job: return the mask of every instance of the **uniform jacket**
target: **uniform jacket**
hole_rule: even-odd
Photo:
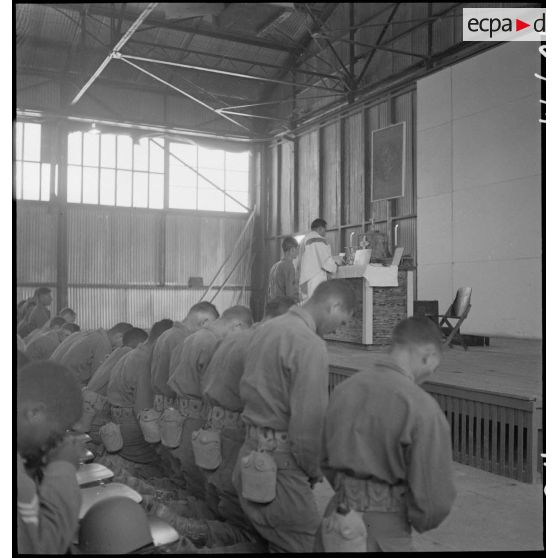
[[[151,367],[151,380],[154,393],[172,397],[174,394],[167,384],[170,376],[171,366],[171,357],[174,350],[177,346],[181,346],[185,338],[195,332],[184,324],[180,322],[175,322],[174,326],[160,335],[156,342],[153,352]]]
[[[301,306],[290,309],[284,314],[260,325],[255,331],[248,346],[244,373],[240,381],[240,395],[244,405],[243,418],[247,423],[280,431],[287,431],[293,456],[301,470],[312,479],[320,478],[320,448],[323,422],[328,400],[328,356],[325,342],[316,333],[316,324],[310,315]]]
[[[400,368],[387,360],[376,363],[371,370],[358,372],[334,389],[327,412],[324,431],[323,464],[324,471],[332,470],[363,478],[373,477],[390,485],[406,484],[409,490],[408,505],[408,514],[411,524],[419,533],[434,528],[448,515],[456,495],[452,472],[452,458],[450,433],[447,421],[437,402]]]
[[[106,397],[108,384],[111,376],[111,373],[117,362],[133,349],[128,346],[123,346],[112,351],[93,374],[87,385],[87,389],[95,392]]]
[[[107,392],[107,396],[111,405],[122,407],[134,407],[136,398],[136,392],[138,379],[139,375],[150,369],[152,351],[154,346],[151,344],[142,343],[119,360],[113,369],[108,383]]]
[[[269,300],[279,296],[287,296],[298,300],[298,285],[296,279],[296,273],[293,261],[282,259],[272,266],[269,275],[269,282],[267,295]]]
[[[64,554],[70,545],[78,527],[78,518],[81,502],[81,496],[76,476],[76,470],[73,465],[65,461],[53,461],[46,466],[42,482],[38,486],[26,471],[22,457],[17,453],[17,527],[18,553],[23,554],[29,553],[36,554]]]
[[[34,337],[26,346],[25,355],[31,360],[47,360],[61,343],[58,331],[51,330],[44,333],[42,333]]]
[[[253,327],[228,336],[220,343],[212,358],[203,376],[202,387],[203,398],[207,400],[211,405],[217,405],[231,411],[238,412],[242,411],[243,405],[240,395],[240,382],[244,369],[248,345],[257,327]]]
[[[20,325],[17,332],[20,336],[25,337],[34,330],[41,327],[50,320],[50,310],[45,306],[41,304],[36,304]]]
[[[211,326],[200,329],[186,338],[182,346],[177,346],[174,351],[172,360],[176,362],[175,367],[171,370],[168,385],[179,397],[191,396],[201,398],[201,381],[207,367],[222,337],[217,334]]]
[[[66,366],[77,375],[82,384],[86,385],[94,373],[105,359],[112,351],[112,346],[107,333],[105,329],[99,329],[80,332],[77,332],[66,339],[54,352],[51,357],[52,360]]]

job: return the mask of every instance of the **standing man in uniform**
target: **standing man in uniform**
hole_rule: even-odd
[[[312,552],[320,518],[311,487],[322,478],[320,459],[323,421],[328,401],[328,383],[329,361],[325,342],[321,337],[347,322],[352,315],[356,301],[354,292],[346,280],[331,280],[318,285],[311,298],[300,306],[291,308],[283,315],[262,324],[254,333],[248,347],[244,373],[240,382],[240,395],[244,405],[242,418],[246,425],[246,439],[240,450],[233,476],[233,483],[237,491],[242,509],[262,537],[268,541],[270,551],[297,552]],[[257,467],[252,468],[249,483],[247,464],[264,457],[268,465],[275,463],[275,495],[270,502],[267,492],[273,485],[269,478],[262,482]],[[250,486],[264,488],[264,494],[246,493]]]
[[[298,243],[293,236],[288,236],[283,239],[282,244],[283,258],[272,266],[269,274],[267,300],[271,300],[277,297],[291,297],[298,301],[298,284],[296,278],[296,271],[294,265],[294,261],[298,254]]]
[[[453,479],[450,431],[446,418],[434,398],[419,386],[438,368],[441,358],[440,336],[436,325],[426,318],[411,317],[399,323],[393,332],[391,349],[387,358],[380,360],[369,370],[356,373],[336,388],[331,398],[325,419],[322,469],[336,492],[326,509],[325,518],[334,513],[339,504],[362,513],[367,532],[367,551],[412,551],[411,526],[420,533],[436,528],[449,514],[456,495]],[[324,551],[321,536],[317,536],[316,551]]]
[[[49,359],[64,365],[77,375],[83,386],[87,385],[93,374],[112,350],[122,346],[124,333],[133,327],[130,323],[120,322],[108,330],[102,328],[78,332],[65,339],[57,348]]]
[[[322,219],[318,218],[313,221],[311,225],[311,231],[305,236],[300,245],[299,251],[298,270],[299,283],[301,296],[302,301],[308,300],[312,295],[317,286],[328,279],[328,273],[331,274],[335,273],[337,269],[337,264],[331,254],[331,248],[325,238],[327,223]]]

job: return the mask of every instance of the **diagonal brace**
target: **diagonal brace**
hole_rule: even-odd
[[[116,56],[138,28],[159,3],[153,2],[147,6],[117,43],[110,54],[106,57],[91,77],[74,98],[71,103],[72,106],[77,103],[106,67],[112,58],[116,57]]]

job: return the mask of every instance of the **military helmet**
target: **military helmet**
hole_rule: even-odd
[[[146,512],[139,504],[126,497],[113,497],[101,501],[92,506],[80,523],[78,548],[85,554],[124,554],[133,552],[153,542]]]

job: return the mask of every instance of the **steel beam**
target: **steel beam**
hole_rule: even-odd
[[[72,105],[76,104],[83,95],[107,66],[111,59],[115,57],[134,33],[153,10],[157,6],[158,2],[152,2],[147,6],[122,37],[115,46],[110,54],[105,59],[87,82],[70,103]]]
[[[250,79],[258,81],[274,83],[291,86],[300,87],[310,87],[330,91],[334,88],[330,87],[326,87],[317,85],[305,84],[299,84],[282,80],[264,77],[218,69],[175,62],[154,59],[126,54],[121,54],[121,59],[134,60],[159,64],[212,73],[228,76],[236,78]]]
[[[210,111],[215,113],[236,125],[250,132],[250,129],[237,121],[223,114],[218,113],[217,110],[199,99],[184,91],[163,79],[123,57],[119,54],[116,58],[135,68],[156,80],[168,86],[182,95],[199,104]]]
[[[391,22],[395,16],[401,3],[396,3],[383,27],[383,28],[376,42],[376,46],[380,45],[383,38]],[[373,49],[369,54],[367,59],[356,81],[356,85],[358,86],[362,80],[368,67],[371,62],[374,55],[377,50]]]
[[[208,29],[200,29],[182,22],[172,22],[160,16],[151,15],[146,21],[147,26],[140,31],[145,31],[155,28],[170,29],[185,33],[191,33],[223,40],[236,42],[269,49],[290,52],[298,51],[299,47],[294,47],[281,43],[230,33]],[[89,5],[89,13],[111,18],[111,9],[105,5],[93,3]],[[58,4],[51,5],[59,8],[79,11],[83,8],[82,4]],[[122,14],[123,20],[135,20],[138,13],[127,10]]]

